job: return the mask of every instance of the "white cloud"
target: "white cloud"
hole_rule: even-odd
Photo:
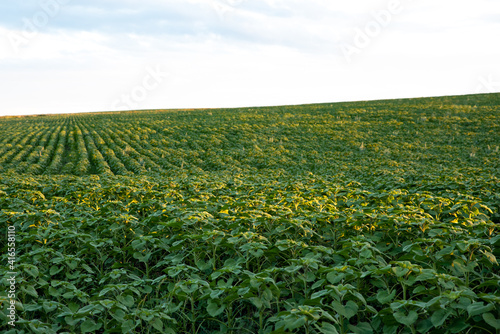
[[[499,10],[492,0],[478,0],[473,7],[469,1],[400,0],[401,10],[391,16],[389,22],[370,38],[369,45],[362,48],[347,62],[340,48],[343,44],[353,44],[357,33],[378,22],[373,12],[386,10],[393,0],[379,1],[366,0],[341,3],[323,0],[216,0],[122,1],[108,0],[69,4],[16,53],[6,36],[23,33],[21,17],[1,21],[0,29],[0,89],[2,96],[0,114],[109,110],[115,101],[142,83],[149,67],[160,66],[169,72],[169,77],[137,104],[141,108],[205,107],[284,104],[451,94],[474,93],[480,77],[499,72],[498,60]],[[41,8],[34,7],[22,13],[29,18]]]

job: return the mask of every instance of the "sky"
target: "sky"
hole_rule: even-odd
[[[500,6],[496,0],[245,0],[3,0],[0,4],[0,115],[12,115],[148,109],[236,107],[298,104],[500,92]]]

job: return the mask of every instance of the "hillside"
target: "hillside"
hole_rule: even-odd
[[[201,110],[175,110],[32,117],[0,119],[0,171],[36,174],[67,174],[82,175],[95,174],[124,175],[156,173],[164,174],[181,169],[191,172],[228,170],[237,172],[249,170],[280,169],[289,172],[334,170],[338,173],[377,168],[389,172],[394,169],[404,169],[405,174],[418,173],[432,166],[440,166],[450,173],[454,173],[458,167],[477,167],[489,169],[497,167],[499,137],[498,108],[499,94],[420,99],[255,108]]]
[[[157,110],[0,118],[0,232],[8,242],[0,242],[1,273],[5,288],[0,290],[0,330],[6,333],[465,333],[497,333],[500,329],[500,147],[500,93],[463,96],[233,109]]]

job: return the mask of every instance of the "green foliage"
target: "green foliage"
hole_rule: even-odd
[[[57,116],[0,120],[0,234],[7,236],[7,226],[16,226],[17,328],[18,333],[413,333],[497,333],[500,329],[499,207],[498,152],[499,133],[498,94],[474,96],[247,109],[171,111]],[[0,289],[0,326],[7,324],[7,289]],[[7,244],[0,243],[0,261],[8,263]],[[11,271],[2,265],[0,277]]]

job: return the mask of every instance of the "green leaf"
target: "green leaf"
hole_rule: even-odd
[[[198,268],[203,271],[208,270],[212,268],[212,260],[205,262],[203,260],[199,260],[195,262],[195,263]]]
[[[25,311],[30,312],[38,311],[42,309],[42,306],[37,304],[32,304],[28,305],[25,305]]]
[[[85,320],[80,326],[82,333],[88,333],[93,332],[100,328],[101,326],[100,324],[96,324],[94,321],[90,320]]]
[[[418,333],[427,333],[430,329],[434,327],[431,320],[429,319],[423,319],[425,320],[418,321],[417,324],[416,329]]]
[[[457,333],[463,333],[465,329],[470,327],[470,325],[466,323],[465,319],[464,318],[460,318],[458,319],[454,319],[452,323],[448,328],[448,330],[452,333],[456,334]]]
[[[71,326],[75,326],[80,320],[81,319],[76,319],[71,316],[68,315],[67,317],[66,315],[64,319],[67,324]]]
[[[176,334],[176,331],[173,329],[169,327],[167,329],[166,327],[162,333],[165,334]]]
[[[239,296],[243,296],[249,292],[250,291],[250,287],[245,287],[247,288],[242,288],[238,289],[237,293],[238,293]]]
[[[321,333],[326,334],[339,334],[339,333],[336,328],[332,324],[324,322],[322,323],[322,327],[320,328],[317,327]]]
[[[95,272],[91,269],[91,267],[86,264],[82,264],[82,268],[83,268],[88,272],[92,274]]]
[[[362,323],[358,323],[355,327],[354,325],[350,325],[348,326],[351,331],[357,334],[371,334],[373,333],[373,329],[370,325],[369,323],[365,322],[360,322]]]
[[[33,265],[26,265],[25,270],[28,274],[35,278],[37,278],[39,274],[39,271],[37,267]]]
[[[113,312],[111,312],[111,316],[115,319],[121,323],[122,322],[124,322],[124,318],[126,315],[126,314],[123,310],[119,309],[118,309]]]
[[[99,304],[103,306],[107,309],[109,309],[116,305],[117,305],[116,301],[111,300],[107,299],[103,299],[99,301]]]
[[[43,307],[46,312],[50,312],[56,310],[58,307],[58,303],[51,301],[47,301],[43,303]]]
[[[94,304],[90,304],[90,305],[85,306],[79,309],[76,313],[80,315],[83,315],[88,313],[97,308],[96,307]]]
[[[31,285],[26,285],[28,286],[23,286],[22,285],[21,290],[30,295],[36,298],[38,297],[38,294],[35,288]]]
[[[467,267],[464,264],[462,260],[454,260],[452,264],[452,268],[459,274],[462,274],[459,276],[462,276],[469,271]]]
[[[414,289],[413,289],[412,293],[415,294],[420,294],[422,292],[427,290],[427,288],[423,285],[419,285],[421,286],[418,286]]]
[[[382,304],[386,304],[392,301],[394,298],[396,294],[396,292],[395,290],[390,293],[386,290],[379,290],[376,297],[378,301]]]
[[[135,252],[133,255],[134,258],[142,262],[147,262],[149,259],[151,255],[151,252]]]
[[[154,318],[153,320],[149,322],[152,326],[160,332],[162,332],[163,328],[163,323],[161,319],[159,318]]]
[[[62,296],[67,299],[70,299],[74,297],[75,295],[76,294],[72,291],[71,291],[64,293]]]
[[[365,305],[368,303],[366,301],[362,294],[357,291],[353,290],[349,290],[350,294],[357,298]]]
[[[482,314],[490,311],[494,308],[494,304],[491,303],[486,305],[485,306],[483,302],[475,302],[467,307],[467,312],[468,310],[469,317],[473,317],[473,316]]]
[[[359,253],[360,257],[365,258],[369,258],[373,255],[372,254],[371,250],[367,249],[365,249]]]
[[[481,250],[481,251],[492,264],[499,265],[495,256],[495,255],[490,252]]]
[[[78,262],[76,261],[71,261],[67,263],[68,267],[72,270],[73,270],[78,266]]]
[[[153,290],[153,288],[152,287],[148,285],[143,285],[145,286],[141,286],[141,291],[146,294],[150,294]],[[141,294],[136,290],[134,288],[130,288],[130,290],[131,290],[138,294],[139,295]]]
[[[146,244],[146,241],[138,239],[132,241],[131,245],[134,250],[138,250],[138,249],[142,250]]]
[[[291,330],[304,326],[307,320],[307,317],[305,316],[301,316],[301,317],[294,319],[286,319],[284,320],[285,326],[286,329],[290,329]]]
[[[327,274],[327,280],[332,284],[336,284],[340,282],[345,276],[345,274],[343,273],[339,273],[335,271],[333,271]]]
[[[55,265],[53,265],[50,269],[49,273],[50,273],[51,276],[53,276],[60,272],[62,269],[63,271],[63,266],[59,267]]]
[[[433,314],[431,317],[431,321],[433,326],[438,327],[442,325],[446,320],[453,312],[452,310],[441,309],[437,311],[433,313]]]
[[[397,277],[401,277],[403,276],[409,272],[409,269],[407,268],[397,267],[393,267],[392,270]]]
[[[315,299],[321,297],[330,293],[330,290],[321,290],[317,292],[316,292],[311,295],[311,299]]]
[[[425,281],[433,279],[436,277],[436,273],[432,270],[426,269],[424,269],[422,273],[417,276],[416,281]]]
[[[351,300],[347,302],[345,306],[340,303],[336,301],[332,301],[332,306],[336,312],[348,319],[349,319],[355,315],[359,309],[356,303]]]
[[[384,325],[383,332],[385,334],[396,334],[398,331],[398,325]]]
[[[225,308],[225,304],[220,307],[219,308],[218,304],[211,301],[208,302],[207,311],[211,317],[216,317],[224,312]]]
[[[395,313],[394,312],[394,317],[398,322],[407,326],[410,326],[414,324],[418,319],[418,313],[412,310],[407,314],[403,313],[405,312],[399,311]]]
[[[130,333],[131,333],[136,326],[133,320],[128,320],[124,322],[123,322],[121,326],[122,332],[123,334]]]
[[[263,307],[263,303],[261,299],[257,297],[249,297],[251,298],[247,298],[259,309],[261,309]]]
[[[127,307],[131,307],[133,306],[135,301],[132,295],[128,295],[124,297],[124,296],[121,295],[117,297],[117,301],[121,303]]]
[[[311,288],[313,290],[323,285],[325,281],[325,279],[322,279],[318,281],[313,284]]]
[[[500,330],[500,320],[495,318],[495,316],[491,313],[483,313],[483,318],[486,323],[491,326],[497,330]]]

